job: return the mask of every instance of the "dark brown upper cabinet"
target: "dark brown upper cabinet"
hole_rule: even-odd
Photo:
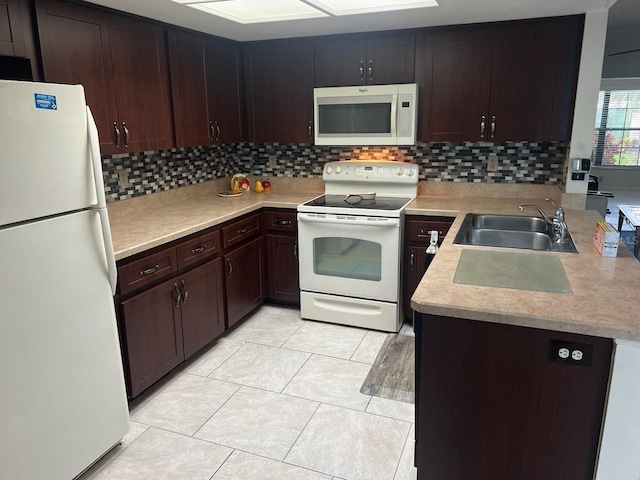
[[[565,140],[569,138],[572,121],[583,21],[583,16],[574,16],[486,25],[428,30],[424,32],[418,49],[417,62],[421,87],[420,102],[421,141],[506,141],[527,140],[532,141]]]
[[[411,83],[415,80],[414,60],[415,39],[413,34],[388,34],[384,34],[328,37],[315,41],[315,87],[379,84]]]
[[[22,57],[26,56],[26,50],[19,6],[17,0],[0,0],[0,55],[15,57],[13,56]]]
[[[169,45],[176,142],[179,147],[208,145],[230,143],[242,141],[242,125],[239,80],[240,56],[238,47],[231,43],[213,40],[202,35],[181,31],[170,31],[169,36]]]
[[[311,143],[313,138],[313,44],[309,41],[298,39],[295,40],[262,42],[250,44],[245,51],[245,60],[247,107],[248,139],[254,142]]]
[[[163,30],[157,25],[130,17],[111,14],[100,10],[56,0],[38,0],[36,4],[37,17],[45,81],[55,83],[80,84],[84,85],[87,102],[97,123],[102,154],[106,154],[170,148],[174,145],[172,129],[166,48]]]

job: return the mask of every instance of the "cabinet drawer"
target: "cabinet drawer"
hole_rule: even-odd
[[[241,220],[232,223],[227,226],[222,228],[223,245],[224,249],[242,242],[247,239],[259,233],[260,233],[260,215],[256,214]]]
[[[295,211],[284,210],[282,211],[268,211],[265,213],[266,223],[266,230],[289,232],[297,232],[297,215]]]
[[[175,248],[171,248],[155,254],[154,254],[119,268],[120,288],[121,294],[127,293],[163,277],[169,274],[177,269],[176,252]]]
[[[220,232],[218,230],[197,237],[179,244],[176,248],[177,252],[177,261],[178,269],[212,256],[221,251]]]
[[[447,233],[452,223],[444,218],[437,218],[439,219],[427,220],[410,220],[407,222],[408,234],[408,239],[410,242],[429,243],[431,236],[430,232],[434,230],[438,232],[440,241]]]

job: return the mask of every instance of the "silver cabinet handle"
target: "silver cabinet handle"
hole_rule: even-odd
[[[192,254],[199,254],[205,251],[207,247],[206,245],[201,245],[203,246],[196,247],[191,250]]]
[[[176,295],[175,306],[178,307],[180,306],[180,302],[182,298],[180,291],[180,290],[177,283],[174,283],[174,290]]]
[[[125,135],[125,140],[124,147],[127,148],[129,143],[130,135],[128,128],[127,128],[125,123],[123,120],[122,124],[122,128]]]
[[[412,251],[410,255],[410,262],[411,270],[413,270],[414,262],[414,252]]]
[[[227,257],[226,261],[227,265],[227,278],[229,278],[230,280],[233,270],[233,268],[230,260]]]
[[[214,121],[215,125],[217,134],[216,142],[220,143],[220,138],[221,132],[220,127],[217,121]]]
[[[244,229],[240,229],[236,232],[241,235],[243,234],[246,234],[248,230],[248,228],[242,228]]]
[[[159,265],[157,264],[153,267],[151,267],[140,271],[139,274],[141,276],[147,276],[156,273],[159,268]]]
[[[373,80],[373,60],[369,60],[369,64],[368,71],[369,80]]]
[[[188,294],[188,290],[187,288],[184,280],[181,280],[182,301],[183,304],[185,304],[187,300]]]
[[[491,125],[491,137],[493,138],[495,134],[496,128],[496,117],[494,116],[492,116]]]
[[[360,60],[359,67],[359,76],[361,81],[364,81],[364,60]]]
[[[118,148],[120,145],[121,135],[116,122],[114,120],[113,125],[115,136],[115,144]]]
[[[480,131],[482,139],[483,138],[485,133],[486,127],[486,117],[487,116],[483,115],[481,117],[481,126]]]
[[[308,132],[309,138],[312,142],[313,138],[313,122],[311,121],[309,121],[308,128]]]
[[[294,256],[295,260],[298,260],[298,242],[296,238],[294,245]]]
[[[289,220],[280,220],[274,219],[274,220],[273,224],[276,225],[283,225],[281,226],[291,225],[293,221]]]
[[[209,121],[209,133],[210,141],[211,143],[215,143],[215,137],[214,130],[214,126],[212,121]]]

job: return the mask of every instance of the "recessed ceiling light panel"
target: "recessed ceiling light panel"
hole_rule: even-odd
[[[338,16],[343,15],[361,14],[420,8],[438,6],[437,0],[301,0],[320,9],[332,15]]]
[[[173,0],[210,14],[216,15],[241,24],[263,23],[281,21],[327,17],[327,14],[309,5],[298,0],[280,0],[276,1],[254,0],[227,0],[221,1]]]

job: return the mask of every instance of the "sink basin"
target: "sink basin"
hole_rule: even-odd
[[[548,250],[552,249],[552,244],[551,237],[545,233],[504,230],[478,229],[472,228],[467,231],[464,240],[466,244],[510,248],[516,248],[538,250]]]
[[[569,232],[565,243],[559,244],[553,241],[550,227],[544,219],[536,217],[513,215],[501,215],[468,213],[465,218],[455,238],[453,243],[458,245],[498,247],[569,253],[579,253]]]
[[[472,214],[471,221],[472,228],[486,229],[503,230],[530,232],[536,232],[549,233],[549,226],[544,219],[537,217],[524,216],[504,215],[482,214]]]

